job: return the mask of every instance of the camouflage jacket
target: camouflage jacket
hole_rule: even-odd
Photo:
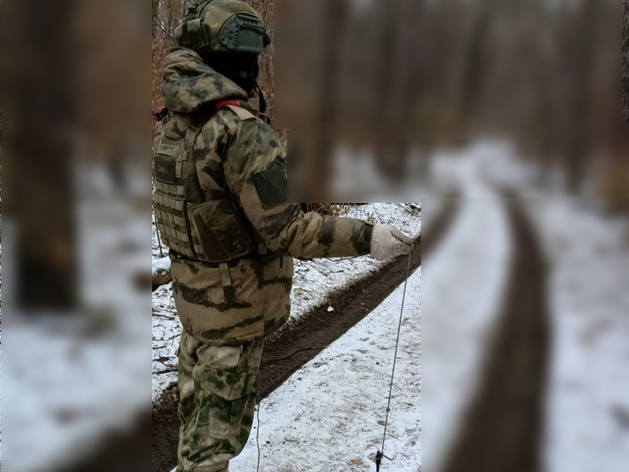
[[[203,250],[204,233],[213,235],[204,245],[235,246],[242,254],[235,252],[219,265],[191,257],[178,257],[171,247],[173,290],[178,313],[186,330],[197,338],[211,344],[239,344],[270,334],[288,319],[290,312],[290,295],[293,272],[293,257],[310,258],[363,255],[369,253],[372,228],[370,223],[354,219],[325,216],[314,212],[305,213],[299,203],[287,203],[286,155],[274,130],[244,108],[231,106],[207,114],[205,110],[215,102],[234,99],[247,99],[247,94],[236,84],[213,70],[194,51],[179,48],[172,51],[165,58],[163,84],[165,102],[170,114],[156,139],[156,147],[171,149],[191,135],[186,125],[200,121],[193,139],[194,178],[184,184],[186,201],[198,204],[190,217],[195,228],[197,249]]]

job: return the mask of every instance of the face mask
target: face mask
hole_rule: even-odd
[[[256,89],[259,72],[258,54],[234,53],[218,53],[204,58],[208,65],[237,84],[250,94]]]

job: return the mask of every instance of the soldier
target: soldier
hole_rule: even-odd
[[[173,295],[183,327],[179,352],[180,429],[177,472],[227,472],[230,459],[239,454],[249,438],[255,408],[258,371],[265,337],[283,325],[290,315],[290,295],[293,272],[293,257],[306,258],[370,255],[380,261],[411,252],[411,240],[391,226],[304,212],[300,204],[287,203],[286,155],[275,132],[245,102],[257,92],[261,109],[265,105],[257,83],[258,56],[271,41],[257,12],[245,3],[235,0],[204,1],[188,13],[175,33],[179,47],[168,53],[164,64],[163,91],[168,112],[154,143],[155,191],[153,201],[159,229],[172,258]]]

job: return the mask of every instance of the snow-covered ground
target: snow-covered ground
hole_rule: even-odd
[[[372,458],[381,445],[403,288],[401,285],[374,311],[295,374],[261,403],[260,423],[261,471],[276,472],[315,472],[332,471],[365,472],[375,470]],[[385,453],[394,461],[383,464],[383,470],[394,470],[398,472],[418,472],[420,468],[420,439],[421,429],[420,412],[421,268],[409,277]],[[256,471],[257,454],[255,429],[244,452],[232,462],[232,469],[243,472]]]
[[[457,218],[434,253],[423,260],[422,321],[422,375],[423,379],[422,400],[422,465],[424,470],[438,471],[455,439],[466,409],[477,388],[482,366],[488,354],[489,341],[496,326],[501,298],[509,272],[512,248],[505,206],[494,190],[480,179],[478,160],[473,155],[483,156],[483,151],[471,149],[460,155],[450,153],[437,156],[434,163],[435,172],[459,190],[461,197]],[[423,208],[428,209],[434,200],[422,200]]]
[[[601,470],[608,472],[621,472],[629,468],[629,252],[627,223],[584,210],[582,200],[562,198],[527,200],[529,213],[539,230],[548,260],[552,335],[552,354],[547,395],[545,451],[545,464],[547,472],[593,472]]]
[[[295,273],[291,300],[292,306],[291,323],[312,308],[325,302],[331,292],[341,289],[355,280],[377,270],[384,264],[367,257],[349,259],[319,259],[311,261],[295,261]],[[153,401],[157,398],[166,387],[176,381],[177,350],[181,331],[181,325],[175,311],[170,284],[158,289],[153,295]],[[371,220],[375,222],[395,225],[413,237],[420,235],[422,222],[420,204],[398,204],[376,203],[351,208],[346,216]],[[153,269],[167,267],[167,260],[160,258],[154,230]]]
[[[511,265],[512,237],[505,206],[496,189],[507,187],[524,200],[534,230],[539,234],[547,261],[551,341],[543,442],[545,472],[621,472],[629,462],[629,223],[602,214],[595,203],[571,199],[557,191],[562,177],[553,170],[550,190],[539,190],[540,170],[516,160],[516,150],[506,142],[478,142],[454,152],[439,152],[433,162],[435,175],[450,187],[459,189],[463,197],[457,217],[443,241],[408,283],[415,288],[423,271],[421,327],[406,320],[402,336],[413,335],[417,342],[404,338],[391,421],[391,442],[388,451],[395,459],[382,470],[417,472],[420,462],[425,470],[438,470],[453,443],[465,409],[477,388],[481,366],[489,351]],[[399,289],[385,303],[289,379],[261,405],[262,470],[292,471],[309,470],[374,470],[368,455],[378,448],[381,414],[387,386],[382,374],[391,358],[390,335],[395,316],[391,312],[399,298]],[[297,288],[306,281],[317,284],[333,269],[354,270],[350,260],[298,271]],[[256,451],[253,436],[246,450],[233,464],[242,471],[255,470]],[[429,220],[443,200],[422,199],[423,225]],[[302,290],[308,296],[295,298],[296,307],[321,294]],[[421,420],[416,409],[420,388],[424,412]],[[422,353],[421,374],[415,369]],[[421,432],[421,448],[413,443]]]
[[[546,395],[544,447],[544,471],[549,472],[618,472],[627,470],[629,463],[629,222],[625,217],[606,214],[602,202],[592,198],[584,199],[572,198],[561,189],[566,177],[557,169],[551,171],[548,178],[542,178],[544,170],[517,160],[513,149],[504,143],[494,145],[488,142],[482,168],[487,179],[515,190],[524,203],[531,221],[541,240],[547,263],[549,304],[551,331],[551,354]],[[548,185],[544,190],[536,184],[545,180]]]
[[[82,201],[77,214],[80,243],[81,283],[79,292],[81,307],[76,313],[33,316],[20,315],[15,304],[15,288],[12,277],[5,279],[5,311],[2,367],[3,431],[3,465],[5,469],[20,472],[48,471],[71,465],[97,448],[106,433],[124,431],[133,427],[139,415],[148,412],[149,353],[148,292],[137,285],[137,277],[147,275],[148,259],[142,251],[149,234],[149,218],[125,199],[115,201],[92,198]],[[15,245],[15,232],[4,228],[5,243]],[[15,268],[9,265],[5,269],[5,274],[14,272]]]
[[[410,298],[402,332],[402,349],[399,355],[390,425],[390,437],[386,453],[394,459],[392,463],[385,461],[382,469],[400,472],[419,472],[422,463],[429,465],[428,470],[435,470],[451,445],[463,412],[474,391],[498,313],[499,302],[508,273],[511,252],[509,227],[503,203],[479,177],[469,179],[477,167],[450,154],[437,161],[440,174],[447,176],[463,195],[472,197],[461,201],[457,220],[433,255],[424,259],[423,266],[409,280]],[[260,438],[262,449],[262,469],[287,472],[335,470],[366,471],[375,470],[371,457],[378,448],[382,433],[381,421],[387,392],[386,385],[395,334],[396,308],[400,306],[401,286],[387,300],[360,323],[301,369],[262,403]],[[254,471],[257,453],[254,434],[243,454],[233,461],[237,470]],[[423,199],[422,214],[437,215],[443,199]],[[420,395],[424,414],[420,417]]]

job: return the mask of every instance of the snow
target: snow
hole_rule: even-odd
[[[374,471],[373,456],[381,445],[403,287],[401,285],[374,311],[297,372],[261,403],[260,423],[260,442],[262,449],[261,471],[288,472],[314,472],[334,470],[353,472]],[[420,410],[421,268],[409,277],[385,453],[394,461],[385,463],[382,470],[394,470],[398,472],[418,472],[420,467],[420,439],[421,429]],[[254,420],[254,429],[249,442],[242,454],[232,461],[232,468],[244,472],[256,471],[257,453],[255,439],[256,433]]]
[[[137,357],[143,362],[129,363],[130,348],[123,336],[114,340],[110,338],[96,340],[88,338],[82,339],[68,333],[51,334],[49,326],[12,326],[3,346],[8,352],[23,352],[23,356],[11,356],[11,362],[4,362],[5,372],[2,390],[3,398],[11,403],[10,413],[3,415],[3,429],[11,432],[3,437],[3,449],[6,453],[5,465],[11,470],[20,471],[54,470],[63,465],[68,465],[80,455],[87,454],[97,445],[96,440],[105,431],[121,431],[132,427],[147,400],[147,390],[138,388],[138,379],[146,379],[145,359],[141,348],[135,348]],[[35,450],[32,446],[33,442],[38,443]],[[26,352],[22,346],[30,346]]]
[[[386,448],[395,461],[383,464],[383,471],[417,472],[421,462],[425,470],[438,470],[449,452],[462,420],[462,415],[477,389],[482,364],[489,353],[514,249],[506,209],[496,189],[506,187],[521,196],[535,231],[539,234],[547,263],[552,346],[547,385],[543,447],[545,472],[624,472],[629,462],[629,230],[628,221],[603,215],[597,202],[573,199],[560,191],[561,173],[554,169],[546,180],[537,166],[519,161],[515,147],[507,142],[475,142],[457,151],[437,151],[432,166],[435,177],[445,188],[458,189],[463,197],[457,216],[441,243],[409,281],[409,294],[423,293],[422,301],[412,295],[408,310],[421,309],[421,326],[415,322],[412,314],[406,313],[391,422],[391,439]],[[369,456],[379,447],[384,411],[400,288],[380,307],[295,374],[263,402],[261,409],[262,470],[292,471],[311,470],[374,470]],[[354,277],[376,269],[378,264],[367,258],[348,260],[324,260],[297,264],[293,304],[296,318],[314,304],[325,302],[327,293]],[[353,216],[364,217],[370,214],[413,232],[434,219],[442,209],[444,199],[424,198],[417,229],[408,228],[405,205],[375,204],[355,208]],[[243,454],[234,461],[234,467],[245,472],[256,470],[254,434]],[[174,316],[167,289],[162,289],[153,300],[158,316]],[[174,355],[177,327],[154,325],[154,337],[170,338]],[[420,390],[424,409],[420,419],[418,403]],[[545,191],[539,187],[543,180],[551,184]],[[165,373],[169,384],[176,377]]]
[[[427,153],[415,145],[399,156],[403,159],[403,175],[392,179],[384,175],[381,168],[378,164],[379,160],[374,149],[361,146],[338,144],[334,148],[331,163],[332,168],[330,186],[331,195],[335,201],[350,202],[372,201],[405,202],[419,200],[426,196],[425,189],[422,185],[418,185],[418,181],[425,177],[423,166]]]
[[[341,289],[356,279],[363,277],[383,266],[387,262],[379,262],[368,257],[348,258],[319,259],[311,261],[295,261],[294,287],[291,296],[292,309],[290,323],[297,319],[312,308],[325,302],[330,292]],[[388,224],[401,228],[409,235],[415,237],[419,235],[421,230],[421,219],[419,211],[410,207],[406,204],[390,204],[377,203],[355,207],[351,207],[346,216]]]
[[[157,259],[153,259],[152,264],[152,275],[155,275],[160,272],[165,272],[169,270],[170,270],[170,266],[171,264],[169,256]]]
[[[291,297],[292,308],[290,324],[314,307],[324,303],[331,292],[338,290],[380,268],[385,263],[376,261],[368,257],[349,258],[319,259],[311,261],[303,261],[295,260],[295,272]],[[171,292],[171,284],[157,289],[153,294],[153,377],[152,388],[153,402],[157,399],[164,389],[177,380],[176,368],[177,364],[176,352],[182,327],[176,314]],[[379,223],[391,224],[400,228],[408,234],[414,237],[419,235],[421,230],[421,204],[399,204],[375,203],[350,208],[346,216],[369,220]],[[162,265],[158,252],[156,235],[153,230],[153,255],[154,259],[153,267]]]
[[[418,472],[421,464],[434,471],[446,455],[462,419],[463,412],[474,392],[482,363],[487,355],[488,341],[496,324],[500,299],[508,273],[512,248],[505,207],[494,191],[479,178],[480,159],[473,161],[456,159],[456,153],[437,157],[435,165],[467,198],[462,200],[457,220],[433,255],[424,259],[423,266],[409,280],[409,297],[402,334],[402,346],[399,357],[386,453],[394,460],[383,464],[383,471]],[[381,306],[296,373],[262,403],[260,436],[262,448],[262,469],[289,472],[331,470],[370,471],[375,469],[371,458],[380,445],[387,391],[401,291],[400,286]],[[242,455],[233,460],[234,467],[245,472],[255,470],[257,452],[254,434]],[[422,211],[434,218],[443,207],[443,199],[423,199]],[[421,284],[422,270],[430,274]],[[424,415],[420,417],[420,394]]]
[[[483,183],[480,173],[482,159],[474,157],[474,151],[466,150],[462,156],[449,154],[436,157],[434,165],[440,175],[447,176],[460,191],[463,198],[459,201],[458,217],[434,253],[423,260],[422,333],[423,412],[422,465],[425,470],[439,470],[455,438],[467,407],[477,388],[482,365],[488,354],[488,347],[499,313],[499,304],[508,276],[512,251],[510,234],[504,204],[491,187]],[[428,209],[432,202],[423,200],[423,207]]]
[[[565,177],[559,169],[548,171],[514,158],[513,147],[503,144],[485,143],[484,179],[513,189],[521,199],[540,238],[547,262],[551,335],[551,351],[546,398],[543,466],[546,472],[596,472],[600,470],[607,472],[625,471],[629,462],[629,329],[629,224],[625,217],[615,217],[604,213],[604,200],[572,198],[562,189]],[[428,279],[423,282],[426,294]],[[546,189],[539,186],[546,181]]]
[[[629,248],[626,241],[627,229],[626,222],[610,219],[596,213],[584,212],[580,200],[554,198],[528,201],[529,212],[539,228],[546,254],[549,260],[553,348],[547,397],[545,464],[548,471],[590,472],[601,469],[602,463],[606,472],[626,471],[629,460],[629,324]]]
[[[6,278],[5,327],[9,334],[3,341],[3,350],[13,355],[3,355],[3,372],[2,397],[8,406],[3,412],[3,464],[7,470],[32,472],[54,470],[71,464],[96,449],[108,433],[125,431],[133,427],[139,415],[147,413],[149,372],[148,334],[148,300],[146,291],[137,288],[137,276],[148,273],[148,259],[141,249],[148,236],[148,219],[124,199],[112,201],[96,198],[82,200],[77,209],[81,282],[80,288],[81,308],[74,313],[25,317],[15,306],[15,286],[7,283],[15,278]],[[15,231],[5,231],[5,242],[15,243]]]

